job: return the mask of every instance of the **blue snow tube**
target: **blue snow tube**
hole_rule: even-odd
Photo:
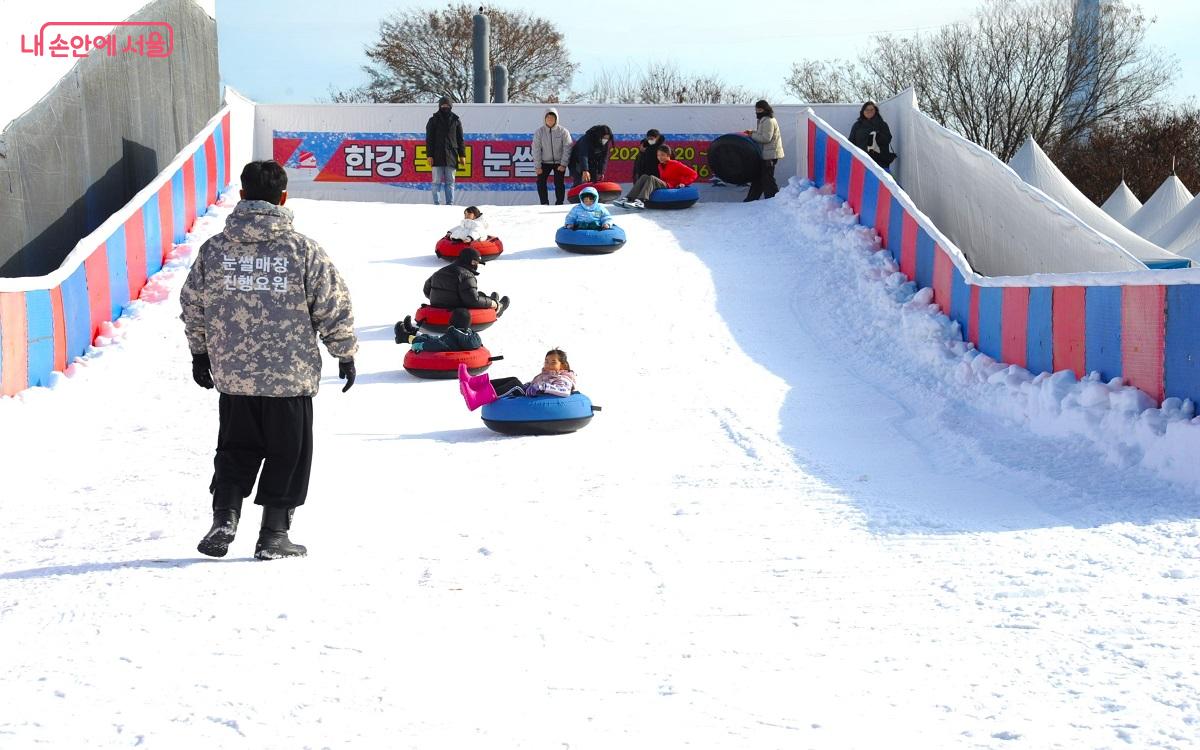
[[[685,209],[695,204],[700,198],[698,190],[695,186],[690,185],[678,188],[662,188],[654,190],[645,204],[646,208],[661,209]]]
[[[532,397],[502,397],[482,407],[482,418],[488,428],[499,433],[511,435],[540,435],[565,434],[579,430],[592,420],[594,408],[589,398],[581,393],[576,392],[567,397],[540,395]]]
[[[585,254],[601,254],[612,253],[624,245],[626,241],[626,235],[624,230],[615,224],[611,229],[605,230],[583,229],[570,229],[565,226],[558,229],[555,237],[556,243],[560,248],[569,252]]]

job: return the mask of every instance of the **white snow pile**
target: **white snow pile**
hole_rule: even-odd
[[[209,207],[205,215],[198,217],[182,243],[176,244],[164,259],[162,268],[148,279],[137,299],[130,302],[116,321],[104,321],[93,343],[84,354],[70,362],[64,372],[55,372],[51,374],[48,388],[30,388],[12,397],[0,398],[0,403],[42,398],[78,379],[86,379],[88,374],[99,368],[107,355],[124,349],[123,344],[128,334],[137,328],[135,322],[140,320],[147,311],[147,305],[159,305],[178,292],[191,266],[195,253],[206,240],[222,230],[226,218],[238,201],[236,191],[229,190],[218,197],[217,203]]]
[[[1116,378],[1105,382],[1094,372],[1079,381],[1070,370],[1034,375],[1022,367],[1000,363],[963,341],[961,329],[934,304],[932,288],[919,289],[903,275],[889,253],[881,250],[876,232],[861,226],[847,204],[807,183],[794,180],[781,194],[796,207],[795,226],[812,256],[805,265],[825,282],[811,285],[814,293],[829,291],[820,302],[836,312],[850,334],[874,342],[876,354],[896,358],[896,372],[912,371],[914,362],[944,382],[947,399],[962,400],[1024,424],[1038,434],[1072,440],[1087,440],[1118,466],[1142,465],[1173,481],[1200,489],[1200,469],[1194,457],[1200,454],[1200,422],[1191,399],[1167,398],[1159,409],[1148,395]],[[848,282],[854,286],[851,294],[838,293]]]

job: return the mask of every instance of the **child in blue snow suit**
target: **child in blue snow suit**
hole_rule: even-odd
[[[572,207],[565,220],[565,226],[569,229],[610,229],[613,225],[611,214],[599,201],[599,193],[594,187],[586,187],[580,193],[580,203]]]
[[[483,345],[480,336],[471,329],[471,318],[469,310],[462,308],[454,308],[451,313],[449,326],[446,332],[439,336],[418,333],[418,328],[413,322],[410,315],[395,325],[395,339],[397,344],[409,343],[413,352],[432,352],[471,351]]]

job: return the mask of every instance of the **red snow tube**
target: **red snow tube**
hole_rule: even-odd
[[[573,203],[579,203],[579,194],[585,187],[593,187],[599,194],[601,203],[608,203],[621,196],[622,192],[621,186],[618,183],[606,181],[595,183],[580,183],[570,188],[567,194],[568,199]]]
[[[449,329],[451,310],[427,305],[422,305],[416,312],[414,319],[417,325],[434,332],[443,332]],[[497,320],[496,310],[492,308],[469,309],[472,329],[477,331],[486,329]]]
[[[485,240],[474,241],[467,243],[444,237],[436,243],[435,253],[440,259],[451,260],[456,259],[465,248],[475,248],[484,259],[500,255],[503,251],[503,245],[499,237],[490,237]]]
[[[465,364],[470,374],[477,375],[487,370],[492,360],[492,356],[486,346],[468,351],[438,352],[415,352],[410,349],[404,356],[403,365],[405,370],[418,378],[431,379],[457,379],[459,363]]]

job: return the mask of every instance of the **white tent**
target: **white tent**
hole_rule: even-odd
[[[1177,252],[1190,245],[1200,240],[1200,196],[1197,196],[1170,220],[1161,227],[1151,236],[1151,240],[1157,244],[1172,251]]]
[[[1102,210],[1117,221],[1123,223],[1129,220],[1136,211],[1142,207],[1142,203],[1129,188],[1123,179],[1119,185],[1101,207]]]
[[[1128,229],[1143,237],[1148,238],[1173,218],[1192,200],[1193,196],[1176,175],[1171,175],[1155,192],[1151,197],[1125,224]]]
[[[1114,241],[1147,266],[1153,268],[1187,267],[1187,260],[1169,252],[1132,232],[1086,197],[1057,167],[1032,138],[1029,138],[1018,152],[1010,160],[1009,165],[1026,183],[1037,188],[1071,212],[1089,226]]]

